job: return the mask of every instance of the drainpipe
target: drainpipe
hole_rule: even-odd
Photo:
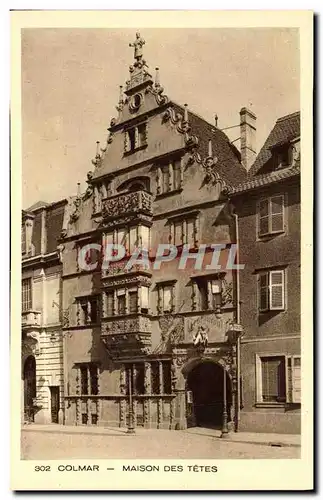
[[[236,270],[236,323],[240,324],[241,317],[240,312],[240,271],[239,267],[240,261],[240,257],[239,253],[240,249],[239,235],[238,216],[235,212],[233,215],[235,220],[235,233],[237,249],[236,258],[237,269]],[[235,428],[235,432],[237,432],[240,418],[241,396],[241,388],[240,384],[241,370],[241,337],[239,334],[237,341],[237,352],[236,350],[237,358],[237,402]]]

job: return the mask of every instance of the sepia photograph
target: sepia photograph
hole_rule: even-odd
[[[20,379],[20,461],[32,461],[39,471],[55,460],[59,471],[92,471],[91,481],[101,459],[122,461],[119,469],[125,472],[180,471],[184,460],[192,460],[197,472],[218,473],[218,460],[301,460],[303,393],[312,387],[304,382],[301,316],[301,300],[306,290],[301,288],[301,201],[302,175],[301,40],[298,26],[150,27],[139,22],[133,27],[58,27],[47,25],[21,28],[21,186],[21,354],[15,377]],[[306,168],[312,169],[310,157]]]

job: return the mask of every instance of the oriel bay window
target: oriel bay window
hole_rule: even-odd
[[[119,228],[110,233],[106,233],[103,238],[103,246],[117,244],[124,246],[128,254],[133,252],[136,247],[141,248],[149,250],[150,240],[150,229],[148,226],[140,225],[132,226]]]
[[[284,195],[276,195],[259,201],[258,206],[258,236],[263,236],[283,232],[284,230]]]
[[[285,309],[285,270],[272,270],[270,271],[266,271],[259,273],[258,279],[259,283],[259,312],[273,311],[277,310],[277,311]]]
[[[301,359],[299,355],[256,355],[257,398],[257,403],[301,403]]]
[[[138,287],[109,289],[105,291],[103,296],[104,300],[103,306],[104,316],[110,316],[132,314],[148,313],[149,307],[149,287],[142,285]]]

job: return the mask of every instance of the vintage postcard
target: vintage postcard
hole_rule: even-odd
[[[11,354],[12,490],[309,490],[313,488],[313,329],[312,302],[313,68],[313,14],[309,11],[224,11],[194,12],[18,11],[11,13],[12,53],[12,323]]]

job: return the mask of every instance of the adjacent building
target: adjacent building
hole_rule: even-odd
[[[21,376],[22,384],[21,397],[22,421],[27,422],[46,423],[62,421],[62,410],[64,398],[63,387],[63,347],[61,317],[61,265],[57,241],[62,231],[66,201],[62,201],[51,204],[39,202],[22,212],[22,349],[22,371]]]
[[[245,330],[241,343],[242,403],[240,430],[252,430],[256,432],[278,432],[295,433],[300,432],[301,377],[300,289],[300,113],[296,112],[278,119],[249,171],[248,180],[235,188],[231,197],[239,222],[239,260],[245,267],[240,273],[241,322]]]

